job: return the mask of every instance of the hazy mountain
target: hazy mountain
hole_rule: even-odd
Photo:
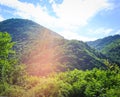
[[[13,48],[17,51],[17,55],[20,59],[20,61],[27,65],[27,70],[30,74],[35,75],[45,75],[49,73],[49,72],[58,71],[64,71],[70,69],[74,69],[74,68],[86,70],[84,69],[91,69],[95,67],[100,67],[104,66],[103,62],[102,61],[105,57],[100,53],[91,48],[85,43],[81,41],[73,40],[67,40],[58,34],[40,25],[32,21],[23,19],[9,19],[1,22],[0,23],[0,31],[2,32],[6,32],[10,33],[13,39],[16,43],[15,47]]]
[[[98,50],[102,50],[106,45],[108,45],[118,39],[120,39],[120,35],[113,35],[115,36],[110,36],[100,39],[94,40],[96,41],[91,41],[87,42],[88,45]]]
[[[111,60],[111,61],[116,63],[120,65],[120,35],[113,35],[115,36],[104,37],[106,38],[95,40],[97,41],[92,41],[88,42],[88,45],[98,50],[102,53],[106,55],[107,58]]]

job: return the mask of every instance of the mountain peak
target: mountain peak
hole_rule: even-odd
[[[34,75],[45,75],[51,73],[49,72],[53,72],[64,71],[70,69],[72,70],[76,68],[85,70],[87,69],[91,69],[95,67],[99,67],[104,65],[100,60],[100,58],[101,54],[97,53],[86,44],[83,42],[75,40],[67,40],[63,37],[56,33],[34,22],[30,20],[22,19],[10,19],[0,22],[0,31],[4,32],[8,32],[12,37],[13,41],[17,43],[16,44],[14,48],[17,52],[18,57],[19,57],[21,62],[27,65],[27,70],[29,74]]]

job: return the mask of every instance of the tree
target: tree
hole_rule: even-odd
[[[16,57],[15,56],[15,50],[14,52],[13,47],[15,43],[16,42],[12,42],[12,38],[11,38],[10,34],[9,34],[6,32],[2,33],[4,32],[0,32],[0,96],[5,96],[3,95],[7,96],[6,95],[10,97],[12,96],[9,95],[11,95],[13,96],[11,97],[15,97],[13,95],[14,94],[15,95],[19,95],[18,92],[20,92],[21,90],[20,85],[23,84],[25,78],[23,78],[27,75],[26,74],[24,66],[26,65],[23,65],[19,64]],[[12,93],[13,93],[13,94],[9,94]],[[17,92],[15,91],[19,91]],[[18,88],[15,88],[16,87]]]
[[[0,32],[0,83],[3,82],[1,83],[5,83],[5,82],[9,84],[14,84],[18,82],[16,81],[22,77],[21,74],[22,76],[24,72],[25,74],[25,71],[23,65],[19,65],[16,57],[15,56],[15,50],[14,52],[13,47],[15,43],[16,42],[12,42],[12,37],[11,39],[10,33],[9,35],[6,31],[5,33]]]
[[[13,57],[12,57],[15,52],[12,50],[12,48],[14,44],[15,43],[10,41],[12,40],[10,35],[6,32],[4,33],[0,32],[0,81],[4,82],[8,82],[9,84],[10,80],[11,79],[9,79],[12,73],[12,70],[14,70],[14,65],[16,60],[13,60]]]

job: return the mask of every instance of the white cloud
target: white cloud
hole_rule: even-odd
[[[61,35],[62,35],[67,39],[72,40],[70,39],[75,39],[85,41],[96,40],[96,38],[92,38],[83,36],[78,34],[79,33],[72,32],[65,30],[61,32],[58,33]]]
[[[113,32],[113,29],[109,28],[111,29],[105,29],[104,32],[107,36],[108,35],[112,32]]]
[[[120,30],[116,31],[115,35],[116,34],[120,34]]]
[[[88,32],[92,34],[99,35],[105,35],[106,36],[112,34],[113,31],[115,31],[111,28],[100,28],[93,30],[94,29],[90,29]]]
[[[53,0],[49,0],[49,3],[53,3],[55,1]]]
[[[46,9],[46,7],[41,7],[39,4],[36,6],[30,3],[21,2],[18,0],[0,0],[0,4],[7,6],[16,10],[14,14],[20,16],[20,17],[29,19],[33,20],[38,23],[51,29],[59,33],[65,37],[69,39],[71,36],[71,38],[73,37],[77,39],[83,40],[87,40],[89,38],[82,37],[75,31],[81,27],[81,26],[85,26],[91,18],[95,16],[96,14],[102,10],[105,10],[111,8],[111,4],[106,0],[64,0],[62,4],[57,4],[53,1],[55,0],[51,0],[48,2],[52,3],[52,8],[53,6],[54,11],[58,17],[59,18],[54,17],[49,15]],[[64,31],[59,32],[59,29],[64,30]],[[108,33],[111,31],[109,30],[105,32]]]
[[[64,0],[62,4],[60,5],[58,5],[54,3],[53,6],[54,10],[61,21],[65,24],[66,24],[67,27],[67,24],[69,28],[70,25],[75,26],[79,26],[86,25],[89,19],[90,19],[96,14],[100,11],[104,9],[104,10],[110,8],[111,6],[111,4],[106,1],[108,0]]]
[[[44,7],[42,7],[39,5],[36,6],[30,3],[24,3],[17,0],[0,0],[0,4],[7,6],[16,10],[15,13],[12,14],[18,15],[23,18],[31,19],[37,22],[42,24],[42,25],[46,26],[52,22],[54,21],[54,19],[51,15],[50,17],[46,11],[46,8]]]
[[[0,21],[3,21],[4,19],[1,15],[0,17]]]

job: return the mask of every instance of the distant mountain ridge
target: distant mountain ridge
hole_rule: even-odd
[[[106,57],[112,61],[114,63],[118,63],[116,64],[120,65],[120,35],[116,35],[112,36],[109,36],[102,39],[97,39],[99,40],[87,42],[87,44],[93,48],[97,49],[98,50],[102,53],[106,55]]]
[[[24,19],[10,19],[0,22],[0,31],[3,32],[9,32],[12,37],[13,41],[17,42],[14,48],[17,52],[18,57],[20,58],[21,62],[27,65],[27,71],[32,75],[45,75],[50,73],[51,72],[65,71],[69,69],[71,70],[76,68],[85,70],[87,69],[91,69],[95,67],[101,68],[105,66],[104,65],[103,61],[105,58],[105,56],[90,47],[85,43],[81,41],[73,40],[68,40],[64,39],[64,37],[32,21]]]
[[[87,42],[88,45],[98,50],[101,50],[102,49],[107,45],[118,39],[120,39],[120,35],[118,34],[119,35],[110,36],[100,39],[94,40],[96,41],[91,41]]]

